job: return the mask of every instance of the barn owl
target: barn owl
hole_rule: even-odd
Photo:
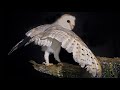
[[[78,36],[72,31],[75,25],[75,20],[76,20],[75,16],[69,15],[70,14],[65,14],[63,15],[53,23],[52,24],[48,24],[42,25],[32,29],[25,34],[26,36],[26,38],[21,40],[21,41],[14,46],[8,54],[10,54],[15,50],[24,45],[25,46],[32,42],[34,42],[35,45],[38,45],[42,47],[42,51],[46,52],[45,53],[44,56],[45,62],[43,63],[47,66],[52,65],[52,63],[49,63],[49,55],[52,54],[54,55],[55,60],[56,60],[60,63],[61,61],[59,57],[59,55],[61,47],[65,49],[68,53],[72,53],[74,61],[78,63],[82,68],[86,68],[86,70],[90,72],[93,77],[101,77],[101,72],[102,70],[99,62],[95,56],[85,43],[83,42],[79,36]]]

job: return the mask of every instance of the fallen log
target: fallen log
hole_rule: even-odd
[[[92,78],[91,74],[89,74],[86,70],[82,68],[78,65],[68,64],[70,63],[64,63],[63,61],[62,65],[60,64],[55,64],[50,66],[46,66],[43,64],[39,64],[32,60],[29,62],[32,63],[35,70],[39,71],[39,72],[47,74],[53,76],[60,78]],[[102,77],[100,78],[119,78],[120,76],[120,58],[113,58],[101,57],[97,57],[100,62],[100,63],[102,67]]]

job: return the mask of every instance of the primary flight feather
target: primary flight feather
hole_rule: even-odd
[[[75,25],[75,19],[77,19],[73,16],[68,14],[64,14],[52,24],[50,24],[42,25],[32,29],[26,33],[26,35],[27,37],[19,42],[18,44],[14,46],[10,52],[7,54],[10,54],[15,50],[24,45],[28,45],[29,43],[33,42],[37,45],[42,46],[42,50],[45,51],[44,57],[45,61],[44,64],[48,66],[52,64],[50,63],[49,62],[49,57],[50,53],[54,54],[54,58],[59,62],[61,62],[59,56],[60,51],[61,47],[65,49],[68,53],[72,53],[74,61],[80,64],[79,65],[83,68],[87,68],[85,69],[95,77],[101,77],[101,71],[102,73],[101,67],[99,62],[95,56],[92,52],[87,46],[80,38],[79,36],[78,36],[72,31]]]

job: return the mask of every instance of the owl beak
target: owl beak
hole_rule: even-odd
[[[72,29],[73,29],[75,25],[74,25],[70,23],[71,30]]]
[[[75,26],[76,25],[72,25],[72,30]]]

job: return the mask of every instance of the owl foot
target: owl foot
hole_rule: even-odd
[[[43,62],[44,65],[49,66],[53,65],[53,63],[49,63]]]
[[[63,66],[63,63],[59,62],[58,64],[59,66]]]

